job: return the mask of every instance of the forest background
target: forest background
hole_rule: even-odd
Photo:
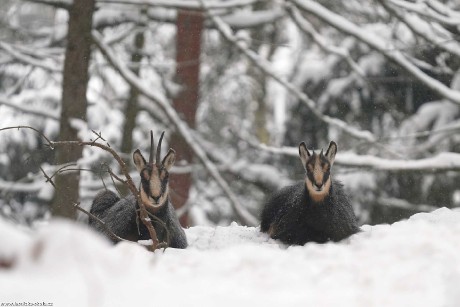
[[[203,225],[227,225],[235,220],[244,225],[256,225],[264,198],[273,191],[302,178],[304,173],[297,154],[297,145],[304,140],[310,148],[326,148],[330,140],[337,141],[339,148],[333,175],[344,183],[361,224],[391,223],[419,212],[460,206],[460,43],[460,12],[456,1],[420,0],[313,1],[309,0],[266,1],[248,0],[209,1],[115,0],[31,0],[25,1],[3,0],[0,4],[0,215],[26,226],[54,215],[78,219],[74,203],[88,208],[97,191],[106,188],[128,192],[111,177],[109,171],[120,175],[119,166],[110,154],[98,148],[77,146],[51,148],[41,134],[52,140],[95,141],[111,145],[129,164],[134,149],[148,150],[150,129],[157,138],[164,129],[168,145],[177,151],[178,158],[171,177],[171,197],[184,226]],[[34,127],[37,131],[26,128],[1,130],[18,126]],[[138,177],[131,164],[132,178]]]

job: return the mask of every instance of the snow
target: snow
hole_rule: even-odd
[[[234,223],[227,227],[194,227],[186,230],[190,246],[187,250],[169,249],[152,253],[133,243],[123,243],[113,246],[98,235],[81,225],[56,219],[32,232],[27,232],[0,219],[0,260],[15,259],[13,267],[0,269],[0,302],[50,302],[57,306],[135,306],[154,303],[159,306],[308,306],[460,306],[460,296],[457,286],[460,281],[460,211],[443,208],[433,212],[414,215],[408,220],[389,225],[363,226],[363,231],[345,242],[319,245],[313,243],[302,246],[286,247],[260,233],[257,228],[239,226]]]

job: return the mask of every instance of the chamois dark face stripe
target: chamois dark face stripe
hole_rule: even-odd
[[[313,154],[309,159],[306,164],[307,176],[310,181],[314,184],[318,186],[324,185],[329,178],[330,174],[330,163],[323,155]]]
[[[159,168],[155,165],[147,165],[141,173],[141,186],[146,195],[154,200],[155,204],[159,204],[159,201],[165,196],[167,197],[168,188],[169,174],[165,168],[161,166]]]
[[[321,153],[319,154],[315,153],[311,155],[307,161],[306,166],[306,180],[305,184],[309,192],[310,197],[316,202],[322,202],[329,193],[330,185],[331,187],[330,174],[331,165],[327,158]]]

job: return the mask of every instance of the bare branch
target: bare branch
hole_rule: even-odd
[[[315,16],[331,26],[344,33],[351,35],[397,64],[404,69],[414,77],[431,89],[443,97],[455,103],[460,105],[460,92],[451,89],[443,84],[439,81],[429,76],[423,72],[408,60],[400,51],[395,49],[389,50],[385,41],[384,41],[376,35],[367,32],[355,24],[349,21],[343,17],[327,9],[316,2],[311,0],[288,0],[293,3],[300,9]]]
[[[14,127],[10,127],[0,128],[0,132],[1,131],[16,129],[30,129],[34,131],[40,135],[48,144],[46,145],[50,146],[51,149],[54,149],[53,145],[54,143],[45,136],[42,132],[35,128],[28,126],[12,126]]]

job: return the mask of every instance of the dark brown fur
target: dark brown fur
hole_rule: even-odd
[[[310,154],[303,142],[299,146],[299,155],[306,172],[305,180],[294,185],[286,187],[271,196],[266,202],[261,214],[261,231],[269,234],[271,238],[278,239],[287,244],[293,244],[302,245],[308,242],[314,242],[323,243],[329,241],[339,241],[359,231],[358,224],[351,205],[343,189],[343,185],[331,178],[330,171],[335,158],[337,145],[332,141],[325,155],[316,153]]]

